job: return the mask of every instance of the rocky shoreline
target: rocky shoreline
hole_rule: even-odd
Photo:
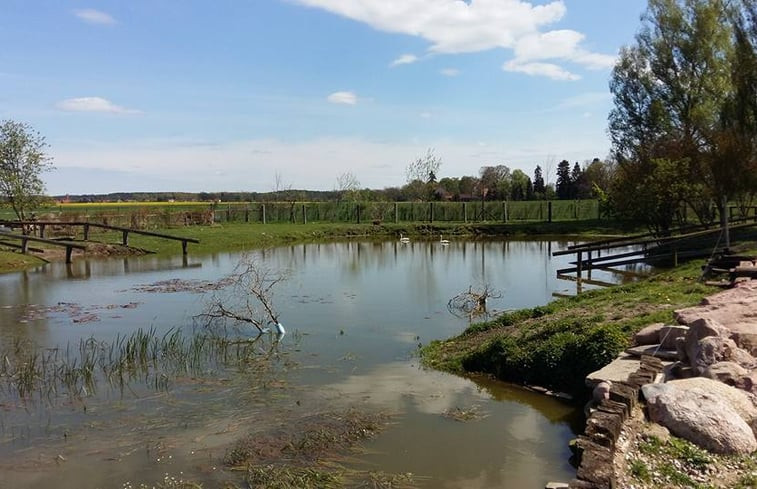
[[[588,376],[587,385],[594,389],[594,401],[584,434],[577,439],[576,446],[580,461],[576,479],[566,484],[552,483],[546,487],[590,489],[665,487],[757,487],[757,464],[751,456],[757,449],[757,295],[757,280],[737,282],[733,288],[706,297],[700,305],[679,310],[674,313],[675,324],[652,324],[634,335],[635,346],[627,350],[608,366]],[[682,439],[688,452],[697,453],[701,467],[687,467],[686,461],[662,460],[660,465],[650,454],[656,450],[661,459],[676,457],[665,452],[672,434],[674,440]],[[663,465],[680,471],[680,477],[660,469]]]

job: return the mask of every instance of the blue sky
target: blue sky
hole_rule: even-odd
[[[333,190],[338,176],[351,171],[364,187],[380,188],[405,184],[405,166],[431,148],[443,159],[440,176],[476,175],[481,166],[503,164],[532,173],[537,164],[554,169],[558,160],[582,161],[608,154],[607,117],[611,104],[607,80],[619,48],[632,42],[646,3],[642,0],[574,0],[552,1],[500,0],[184,0],[118,0],[91,2],[48,0],[4,0],[0,24],[0,118],[27,122],[46,137],[56,170],[45,175],[49,194],[101,193],[119,191],[270,191],[277,178],[285,187]]]

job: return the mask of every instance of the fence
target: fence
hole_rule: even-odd
[[[265,223],[377,223],[446,222],[450,223],[483,222],[509,223],[514,222],[543,222],[596,219],[601,218],[598,200],[577,200],[573,201],[525,201],[457,202],[299,202],[202,203],[182,205],[163,205],[156,203],[113,205],[63,205],[38,209],[34,216],[40,220],[81,221],[99,222],[106,225],[130,227],[138,229],[232,222]],[[7,209],[1,209],[0,218],[13,219]]]

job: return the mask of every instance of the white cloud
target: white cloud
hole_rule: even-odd
[[[509,72],[515,72],[535,76],[542,76],[550,78],[554,80],[569,81],[574,81],[580,79],[581,77],[564,69],[558,65],[550,63],[536,62],[523,63],[515,60],[507,62],[503,66],[503,70]]]
[[[327,98],[327,100],[332,103],[337,104],[355,105],[359,99],[355,93],[347,91],[339,91],[331,94]]]
[[[429,119],[432,117],[432,113],[428,112],[422,112],[419,114],[421,118],[428,119]]]
[[[293,0],[303,5],[322,9],[353,20],[365,23],[378,30],[420,37],[430,42],[429,51],[438,54],[471,53],[494,49],[512,50],[515,56],[511,70],[565,80],[577,79],[577,76],[554,63],[539,63],[544,60],[568,62],[590,69],[604,69],[614,63],[614,56],[591,52],[581,47],[585,35],[569,29],[545,31],[545,27],[562,19],[568,11],[563,0],[555,0],[539,5],[523,0]]]
[[[418,57],[412,54],[404,54],[397,58],[389,65],[393,67],[400,65],[409,64],[415,63],[417,60],[418,62]]]
[[[106,25],[111,25],[116,23],[115,19],[110,15],[104,12],[93,9],[82,9],[74,11],[74,15],[83,21],[89,23],[93,24]]]
[[[453,68],[445,68],[440,71],[441,74],[448,77],[454,77],[459,75],[460,73],[461,72],[457,69]]]
[[[81,97],[66,99],[61,101],[56,104],[56,108],[60,110],[72,112],[99,112],[121,114],[132,114],[141,113],[138,110],[130,109],[117,105],[106,99],[99,97]]]

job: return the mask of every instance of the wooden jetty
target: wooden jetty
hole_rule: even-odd
[[[186,256],[188,243],[199,244],[198,239],[174,236],[155,232],[91,222],[69,221],[0,221],[0,225],[10,228],[37,229],[40,237],[12,232],[0,231],[0,237],[4,238],[21,239],[21,252],[25,254],[28,250],[28,242],[30,241],[62,246],[67,246],[66,255],[66,262],[70,263],[71,249],[86,249],[86,246],[70,242],[45,238],[46,231],[48,227],[56,226],[81,227],[84,235],[84,241],[89,241],[90,229],[96,228],[121,232],[121,244],[129,247],[129,234],[136,234],[172,240],[181,241],[182,253]]]
[[[717,248],[721,231],[719,227],[666,237],[655,237],[649,233],[625,237],[607,239],[569,246],[564,250],[553,252],[553,256],[575,255],[576,259],[570,262],[572,266],[557,270],[557,278],[597,285],[608,285],[591,279],[591,270],[597,269],[621,273],[630,273],[616,268],[639,263],[652,264],[667,263],[677,266],[679,259],[685,259],[709,257],[713,255],[713,249]],[[733,235],[753,235],[757,228],[757,223],[744,222],[729,227]],[[743,271],[743,275],[748,275],[752,271]],[[588,273],[588,277],[584,278],[584,273]]]
[[[66,248],[65,255],[66,263],[71,263],[73,249],[85,250],[87,246],[75,243],[69,241],[55,240],[32,236],[12,232],[0,231],[1,244],[20,249],[22,254],[26,254],[30,249],[28,245],[31,242],[37,242],[57,246],[62,246]],[[19,240],[21,244],[5,241],[8,239]],[[31,249],[31,251],[43,251],[38,249]]]

